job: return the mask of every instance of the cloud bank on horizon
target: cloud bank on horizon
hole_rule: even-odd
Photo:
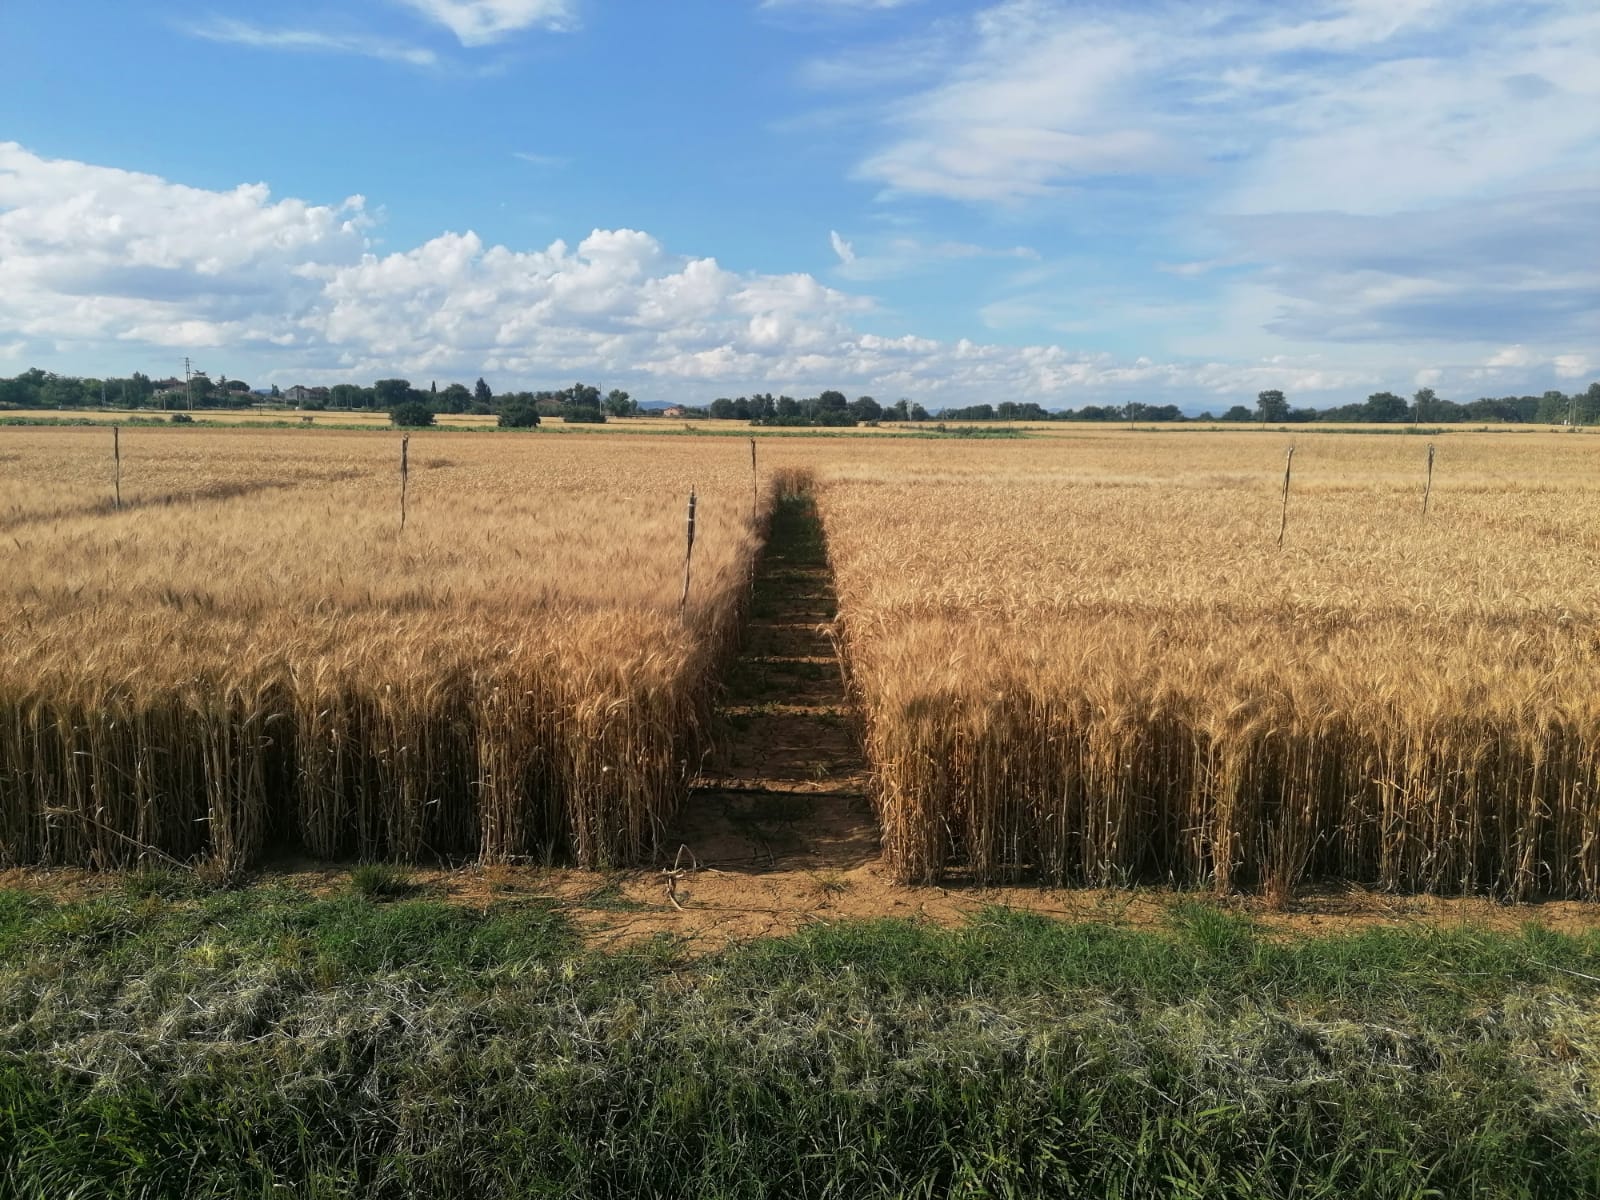
[[[1346,0],[1280,5],[1158,6],[1132,11],[1043,0],[751,0],[741,9],[695,0],[649,29],[601,0],[381,0],[329,21],[269,27],[221,10],[179,26],[226,71],[349,70],[318,108],[328,143],[352,146],[344,164],[294,143],[300,91],[224,93],[221,115],[260,132],[188,157],[166,140],[142,162],[136,145],[108,156],[91,129],[94,112],[30,110],[0,145],[0,375],[30,365],[86,374],[155,369],[186,353],[253,382],[489,377],[501,388],[604,378],[649,399],[698,400],[754,389],[806,393],[829,387],[938,404],[1021,398],[1061,407],[1139,399],[1213,409],[1277,386],[1299,403],[1327,404],[1427,383],[1458,399],[1582,386],[1600,369],[1600,10],[1559,0],[1508,7],[1469,0]],[[738,47],[700,36],[737,18],[764,53],[762,70],[691,85],[650,50],[676,31],[688,71],[730,62]],[[457,189],[394,175],[388,136],[457,166]],[[589,80],[594,57],[617,64],[603,97],[574,104],[568,72]],[[751,163],[777,203],[752,209],[729,170],[735,160]],[[147,119],[180,128],[205,116],[155,99]],[[43,47],[52,17],[32,15]]]

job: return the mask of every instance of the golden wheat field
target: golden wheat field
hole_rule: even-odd
[[[1428,438],[1300,433],[1284,510],[1285,433],[1079,429],[1021,441],[762,438],[759,489],[743,438],[427,433],[410,440],[407,527],[399,530],[399,435],[302,431],[124,430],[120,511],[107,430],[0,430],[0,530],[8,562],[0,592],[0,858],[14,862],[127,864],[151,853],[245,864],[274,844],[321,856],[561,858],[591,866],[645,859],[685,792],[779,478],[812,477],[840,597],[836,641],[850,677],[890,870],[903,881],[1039,879],[1060,884],[1160,881],[1285,893],[1310,876],[1403,890],[1595,897],[1600,886],[1600,437],[1458,431],[1439,437],[1433,487],[1423,514]],[[679,612],[689,486],[700,495],[690,600]]]
[[[0,601],[0,859],[113,866],[157,855],[245,865],[272,843],[323,855],[479,854],[492,860],[556,855],[594,866],[641,858],[683,791],[718,661],[736,629],[767,500],[757,509],[747,445],[722,441],[714,454],[684,446],[682,439],[590,441],[438,433],[410,439],[406,528],[400,531],[400,437],[322,433],[123,430],[120,511],[108,430],[7,430],[0,438],[0,533],[7,545]],[[692,585],[681,609],[690,486],[699,490]]]
[[[1051,881],[1108,884],[1141,879],[1256,887],[1281,894],[1309,874],[1403,889],[1596,896],[1600,880],[1600,439],[1585,436],[1460,434],[1442,438],[1425,517],[1426,438],[1315,434],[1299,437],[1280,550],[1286,436],[1254,433],[1084,435],[1079,441],[962,446],[956,455],[862,455],[833,466],[820,500],[840,595],[842,640],[860,702],[889,865],[905,881],[937,880],[954,868],[984,881],[1036,873]]]

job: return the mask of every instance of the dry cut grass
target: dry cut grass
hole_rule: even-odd
[[[1072,442],[943,446],[838,464],[819,498],[841,594],[842,642],[861,702],[889,863],[903,881],[935,881],[955,869],[987,881],[1037,873],[1050,881],[1110,884],[1139,878],[1262,889],[1281,899],[1305,876],[1338,877],[1398,890],[1593,897],[1600,895],[1600,497],[1594,486],[1600,439],[1557,435],[1454,435],[1442,441],[1429,515],[1421,516],[1424,439],[1317,435],[1299,439],[1284,548],[1276,548],[1286,438],[1268,434],[1094,434]]]
[[[111,511],[110,441],[102,430],[0,431],[7,569],[0,583],[0,861],[115,866],[157,857],[213,859],[229,870],[280,844],[321,856],[394,857],[479,854],[491,860],[561,857],[591,866],[643,858],[685,787],[719,658],[736,628],[764,513],[754,511],[748,451],[741,444],[428,434],[411,438],[408,522],[399,530],[399,438],[289,432],[123,431],[123,510]],[[681,614],[685,504],[691,484],[699,489],[693,588]]]

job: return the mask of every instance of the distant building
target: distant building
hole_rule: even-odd
[[[315,389],[308,388],[302,385],[295,385],[283,390],[282,398],[294,403],[301,403],[312,398]]]
[[[661,410],[661,416],[669,418],[682,417],[686,415],[686,410],[683,406],[677,405],[673,405]]]

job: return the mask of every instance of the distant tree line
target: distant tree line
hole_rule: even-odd
[[[1372,394],[1363,402],[1319,409],[1293,407],[1280,389],[1259,392],[1255,406],[1233,405],[1219,417],[1210,412],[1188,419],[1176,404],[1154,405],[1135,402],[1115,406],[1087,405],[1078,409],[1048,410],[1035,402],[1006,402],[942,408],[931,414],[921,405],[902,399],[890,406],[881,406],[869,395],[848,402],[839,391],[827,391],[808,401],[767,394],[717,399],[704,408],[685,408],[685,415],[752,422],[759,425],[847,425],[898,421],[1122,421],[1142,423],[1197,421],[1280,423],[1316,422],[1389,424],[1471,422],[1600,425],[1600,381],[1581,392],[1482,398],[1463,403],[1441,398],[1430,388],[1419,389],[1410,400],[1387,391]]]
[[[302,410],[382,411],[403,416],[408,424],[429,424],[440,414],[495,416],[503,427],[532,427],[551,417],[574,423],[603,423],[607,418],[641,415],[639,404],[625,391],[578,383],[564,389],[496,393],[482,377],[471,387],[458,382],[421,388],[404,378],[381,379],[369,386],[345,383],[254,392],[245,381],[195,373],[186,378],[153,379],[137,371],[128,377],[95,378],[60,375],[34,368],[0,381],[0,409],[70,409],[104,407],[139,409],[224,409],[255,403],[291,405]],[[1087,405],[1078,409],[1048,410],[1035,402],[1005,401],[929,410],[905,397],[886,405],[865,394],[852,400],[836,389],[805,399],[767,393],[718,398],[703,407],[684,406],[684,415],[768,426],[846,426],[912,421],[1074,421],[1181,422],[1187,419],[1175,404]],[[1280,389],[1260,391],[1253,407],[1236,403],[1218,417],[1207,411],[1195,420],[1246,423],[1356,422],[1385,424],[1471,422],[1600,425],[1600,381],[1579,392],[1481,398],[1462,403],[1440,397],[1430,388],[1420,388],[1409,400],[1390,391],[1373,393],[1363,402],[1318,409],[1294,407]]]
[[[136,371],[131,376],[100,378],[59,375],[34,367],[12,378],[0,378],[0,408],[45,408],[60,409],[101,407],[154,408],[210,408],[237,407],[253,400],[248,383],[221,376],[215,381],[200,372],[187,379],[154,380]]]
[[[639,405],[627,392],[616,388],[603,395],[596,386],[579,383],[563,390],[496,393],[482,377],[472,387],[452,382],[441,389],[434,381],[425,390],[402,378],[377,380],[371,387],[345,383],[328,386],[279,388],[276,384],[263,393],[254,392],[245,381],[196,373],[185,379],[154,380],[138,372],[127,378],[94,378],[57,375],[34,367],[12,378],[0,378],[0,409],[74,409],[108,407],[136,409],[222,409],[254,404],[292,406],[303,411],[349,410],[389,412],[401,424],[430,425],[436,415],[469,413],[497,417],[501,426],[533,427],[544,418],[557,417],[569,422],[600,423],[611,417],[638,415]]]
[[[616,388],[603,395],[598,387],[579,382],[563,390],[524,391],[495,393],[481,377],[472,389],[453,382],[440,391],[434,383],[426,393],[412,386],[407,379],[378,380],[372,387],[369,404],[341,404],[337,407],[368,407],[389,412],[397,425],[428,425],[438,414],[494,415],[502,427],[537,427],[544,419],[559,418],[568,423],[604,423],[608,418],[640,415],[638,403],[625,391]],[[337,385],[334,392],[354,385]],[[354,399],[348,394],[340,399]]]
[[[884,406],[870,396],[861,396],[852,401],[838,390],[827,390],[814,397],[801,399],[768,393],[716,399],[705,409],[688,411],[714,419],[746,420],[761,426],[778,426],[851,427],[859,424],[930,419],[929,414],[919,405],[906,399]]]
[[[1280,389],[1259,392],[1255,409],[1235,405],[1222,414],[1221,421],[1274,423],[1327,422],[1391,424],[1419,423],[1488,422],[1523,424],[1600,425],[1600,381],[1581,392],[1567,393],[1552,389],[1540,395],[1486,397],[1463,403],[1439,397],[1431,387],[1419,388],[1409,400],[1389,391],[1373,393],[1363,402],[1320,409],[1292,407]]]

